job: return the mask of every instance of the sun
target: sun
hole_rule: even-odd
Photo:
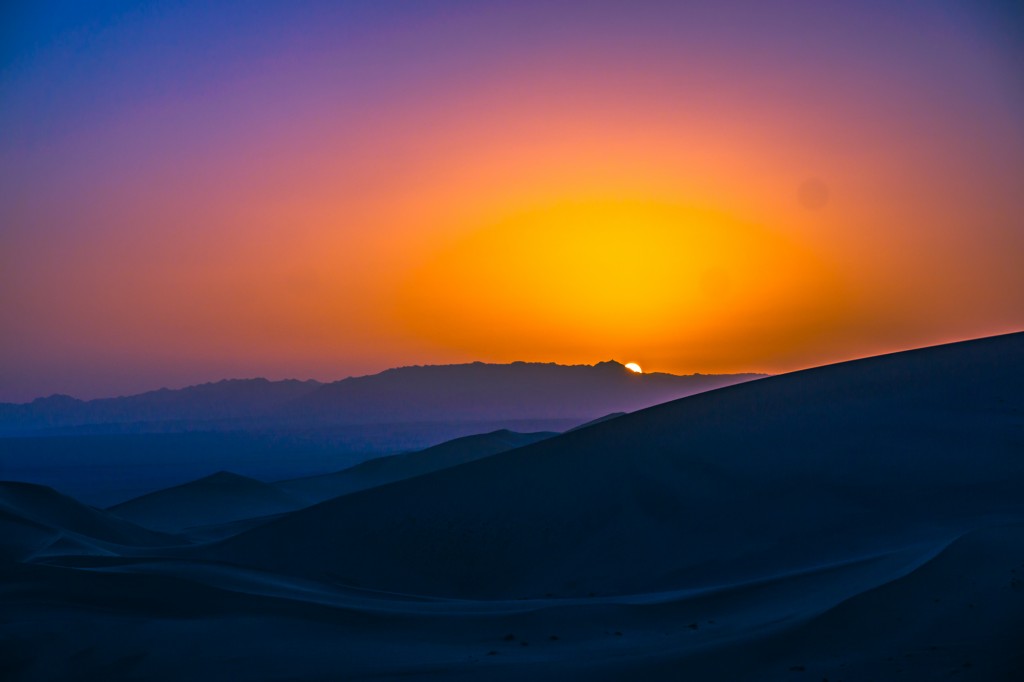
[[[631,362],[624,365],[626,368],[631,371],[638,374],[643,374],[641,367],[635,362]]]

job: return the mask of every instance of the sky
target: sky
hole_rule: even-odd
[[[89,399],[235,377],[336,379],[402,365],[521,360],[588,364],[612,358],[668,372],[780,372],[889,351],[1024,329],[1024,11],[1013,2],[931,0],[916,2],[616,2],[516,1],[183,2],[7,2],[0,11],[0,401],[25,401],[57,392]]]

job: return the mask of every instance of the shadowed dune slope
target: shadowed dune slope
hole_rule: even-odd
[[[590,427],[603,422],[623,416],[628,413],[624,412],[614,412],[592,420],[568,430],[569,431],[574,431]]]
[[[696,646],[662,641],[641,649],[631,656],[611,659],[580,674],[588,680],[607,681],[631,679],[654,681],[686,679],[697,680],[917,680],[962,679],[1013,681],[1024,679],[1024,651],[1021,646],[1024,623],[1024,524],[990,525],[962,535],[905,574],[898,571],[869,588],[844,589],[841,579],[818,585],[805,576],[795,579],[792,592],[773,593],[769,588],[749,595],[742,602],[774,615],[774,627],[750,628],[756,633],[724,644],[703,642]],[[730,606],[726,594],[700,605],[720,615]]]
[[[446,596],[489,598],[641,592],[743,580],[919,542],[948,538],[1000,518],[1018,516],[1024,507],[1024,334],[1019,333],[871,358],[793,373],[681,399],[468,464],[325,502],[200,551],[204,557],[386,590]]]
[[[188,483],[144,495],[109,508],[109,512],[119,517],[152,529],[169,532],[177,532],[191,527],[218,524],[293,511],[306,505],[302,501],[286,494],[274,486],[244,476],[222,471]]]
[[[274,485],[286,494],[314,503],[374,487],[418,476],[454,466],[516,448],[532,444],[556,435],[552,432],[518,433],[503,429],[489,433],[463,437],[419,451],[374,459],[339,472],[278,482]]]
[[[81,551],[94,540],[105,546],[144,547],[164,546],[177,543],[176,539],[141,527],[97,509],[82,504],[47,487],[33,484],[13,482],[0,482],[0,557],[22,559],[60,540],[69,541]]]

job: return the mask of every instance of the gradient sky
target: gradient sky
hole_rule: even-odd
[[[784,371],[873,353],[1024,329],[1024,13],[1012,2],[558,2],[398,2],[6,3],[0,13],[0,400],[26,400],[56,392],[89,398],[244,376],[334,379],[405,364],[527,360],[587,363],[612,358],[670,372]]]

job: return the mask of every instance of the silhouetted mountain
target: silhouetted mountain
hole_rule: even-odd
[[[55,395],[23,404],[0,403],[0,433],[29,433],[37,430],[100,424],[127,424],[175,422],[197,422],[201,424],[229,420],[245,420],[269,412],[320,388],[320,382],[291,380],[277,381],[258,379],[227,380],[174,390],[165,388],[132,396],[83,401],[64,395]]]
[[[422,422],[463,420],[566,419],[585,421],[613,412],[632,411],[677,398],[761,377],[755,374],[682,376],[661,373],[635,374],[616,361],[608,361],[592,365],[560,365],[551,363],[471,364],[403,367],[364,377],[351,378],[325,385],[287,406],[282,412],[342,423]]]
[[[630,411],[691,394],[760,377],[754,374],[706,375],[636,374],[611,361],[593,365],[566,366],[548,363],[472,364],[406,367],[325,384],[309,381],[229,380],[175,390],[163,389],[134,396],[84,401],[57,395],[24,404],[0,404],[0,434],[14,435],[225,430],[253,431],[326,429],[357,425],[488,422],[489,428],[529,429],[519,422],[545,420],[579,423],[615,411]],[[467,434],[444,433],[446,438]]]

